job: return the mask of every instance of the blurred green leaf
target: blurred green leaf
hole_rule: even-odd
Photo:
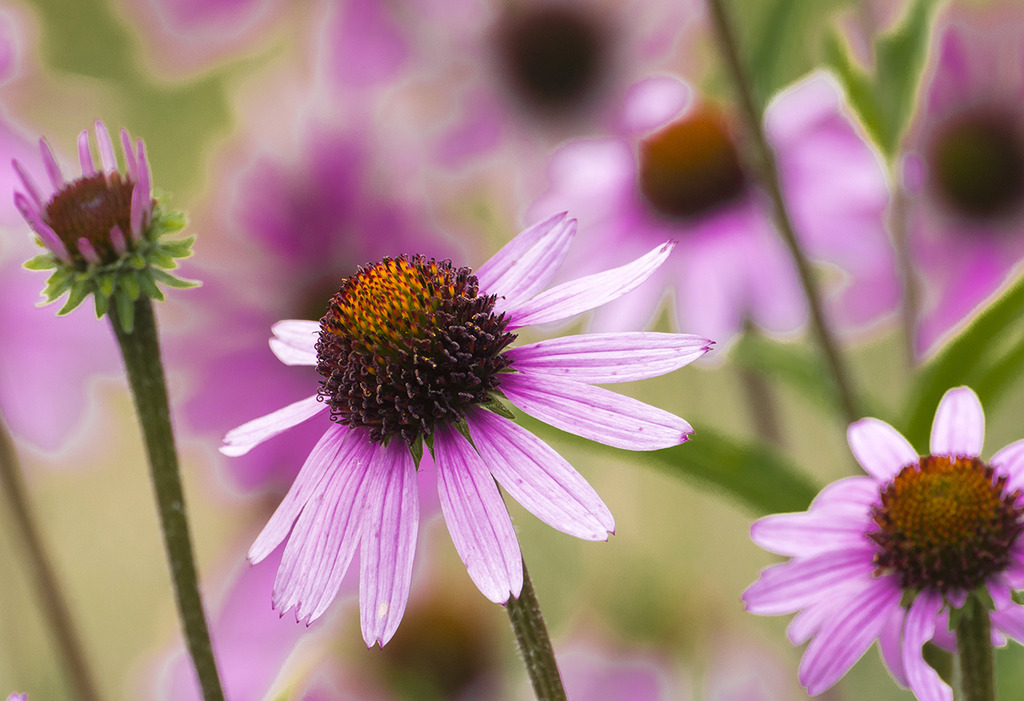
[[[826,34],[825,61],[834,71],[845,88],[850,104],[872,139],[890,161],[896,155],[903,134],[909,123],[915,105],[927,54],[934,8],[936,4],[933,0],[914,0],[908,9],[901,23],[892,31],[878,38],[874,46],[875,66],[873,75],[856,65],[845,42],[836,29]]]
[[[980,311],[967,327],[947,343],[918,373],[910,393],[908,406],[903,415],[907,417],[904,434],[919,451],[926,452],[931,423],[939,400],[948,389],[966,384],[977,392],[984,406],[991,409],[1012,380],[1024,374],[1024,277],[991,304]]]

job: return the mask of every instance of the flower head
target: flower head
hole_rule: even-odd
[[[129,332],[133,325],[133,302],[141,295],[163,300],[157,282],[174,287],[190,287],[195,285],[164,272],[177,266],[173,259],[189,256],[193,238],[171,242],[160,241],[165,234],[178,231],[185,225],[181,213],[164,212],[153,197],[150,168],[143,140],[132,142],[126,129],[120,133],[125,165],[124,174],[117,169],[113,145],[103,123],[97,121],[95,130],[101,168],[95,166],[86,130],[79,135],[78,146],[82,176],[67,182],[47,142],[40,139],[41,155],[53,190],[47,199],[26,169],[17,161],[12,161],[25,192],[15,192],[14,203],[48,252],[26,262],[27,269],[53,270],[43,294],[49,304],[66,292],[70,295],[58,314],[67,314],[92,293],[98,317],[106,313],[113,301],[122,326]]]
[[[987,13],[953,15],[938,36],[936,57],[926,76],[921,108],[907,138],[908,148],[903,160],[904,183],[911,193],[907,224],[911,252],[920,271],[924,302],[916,340],[917,349],[923,353],[954,328],[1005,282],[1024,255],[1024,239],[1019,235],[1024,221],[1024,75],[1019,68],[1024,58],[1024,21],[997,4]]]
[[[760,547],[792,558],[788,562],[767,568],[743,596],[749,612],[768,615],[798,612],[788,632],[794,645],[811,640],[800,667],[800,679],[811,694],[818,694],[836,682],[877,638],[885,662],[896,679],[923,700],[951,700],[952,692],[922,658],[922,646],[930,640],[947,649],[956,645],[948,631],[950,617],[974,595],[988,607],[994,634],[1024,640],[1024,609],[1011,599],[1011,591],[1024,588],[1024,497],[1024,441],[1013,442],[985,462],[980,457],[984,434],[984,414],[975,392],[963,387],[948,391],[938,406],[931,437],[931,454],[919,457],[904,437],[886,423],[869,417],[850,425],[848,436],[852,452],[869,476],[843,479],[827,487],[804,513],[769,516],[755,523],[750,534]]]
[[[608,302],[635,288],[661,265],[673,246],[665,243],[627,265],[542,291],[557,270],[575,233],[575,222],[561,213],[526,230],[475,272],[418,256],[384,260],[345,280],[321,321],[281,321],[273,327],[272,351],[286,364],[316,366],[322,378],[318,394],[228,432],[221,452],[238,456],[272,436],[326,411],[334,421],[308,458],[294,484],[248,554],[253,563],[263,559],[290,534],[274,589],[274,606],[282,612],[295,607],[299,618],[310,622],[326,611],[359,544],[361,621],[365,642],[385,644],[397,629],[408,597],[418,524],[417,465],[434,463],[442,510],[455,546],[478,588],[492,601],[502,603],[520,594],[523,578],[518,542],[496,484],[549,525],[580,538],[603,541],[615,526],[610,512],[587,482],[548,445],[513,422],[505,402],[563,430],[623,449],[652,450],[684,442],[692,430],[683,418],[593,385],[653,377],[685,365],[710,350],[710,340],[681,334],[626,333],[573,336],[510,348],[517,328],[561,320]]]
[[[774,227],[769,202],[743,161],[734,118],[727,107],[697,96],[691,87],[673,78],[658,76],[633,85],[622,104],[622,129],[614,137],[571,141],[554,154],[548,168],[550,187],[534,206],[541,211],[564,208],[580,212],[591,243],[585,255],[566,264],[574,275],[605,264],[614,251],[638,252],[667,237],[680,241],[674,257],[656,274],[656,282],[597,312],[594,329],[615,330],[634,320],[654,318],[667,289],[671,293],[679,326],[724,342],[732,339],[749,321],[771,333],[792,333],[805,319],[805,305],[794,267]],[[811,258],[840,270],[828,291],[830,311],[844,328],[864,328],[895,307],[899,292],[884,222],[889,199],[884,168],[846,113],[835,81],[818,73],[782,92],[766,110],[765,129],[777,156],[781,182],[801,243]]]

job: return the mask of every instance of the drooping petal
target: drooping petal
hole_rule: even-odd
[[[541,439],[509,420],[488,411],[477,410],[466,416],[473,442],[484,463],[498,482],[512,497],[545,523],[565,533],[587,540],[607,540],[608,534],[614,531],[614,520],[608,508],[587,481],[563,458]]]
[[[849,446],[858,462],[867,473],[882,481],[889,481],[904,467],[918,462],[919,456],[908,441],[898,431],[888,424],[875,418],[866,418],[855,422],[849,426],[847,434]]]
[[[419,503],[415,463],[403,441],[395,440],[378,452],[378,458],[372,465],[363,521],[360,557],[360,616],[363,638],[369,648],[376,643],[383,647],[393,636],[404,614],[410,589],[419,521]]]
[[[274,324],[271,329],[274,337],[269,340],[269,344],[275,355],[286,365],[303,365],[314,366],[318,364],[315,346],[319,336],[320,327],[319,322],[303,320],[284,320]]]
[[[759,577],[741,596],[748,611],[760,615],[775,615],[793,613],[818,601],[833,598],[831,590],[861,581],[868,583],[873,575],[872,554],[867,547],[856,550],[839,550],[808,559],[793,560],[766,568]]]
[[[95,121],[95,131],[102,168],[105,173],[110,173],[117,170],[116,158],[108,130],[101,120]]]
[[[223,445],[218,449],[225,455],[234,457],[246,454],[254,447],[278,434],[315,416],[328,408],[327,404],[320,401],[317,395],[313,395],[276,411],[248,422],[228,432],[223,439]]]
[[[34,206],[34,210],[38,213],[42,212],[44,205],[40,189],[33,178],[19,161],[12,159],[12,165]]]
[[[952,701],[953,697],[951,688],[943,682],[936,671],[923,659],[922,650],[924,644],[931,639],[935,632],[937,619],[943,603],[942,594],[926,589],[917,595],[907,614],[904,633],[903,664],[906,672],[908,685],[919,701]]]
[[[666,242],[634,261],[623,266],[570,281],[539,294],[516,308],[507,308],[510,319],[508,328],[512,329],[526,326],[556,322],[600,306],[618,298],[639,286],[662,265],[675,246],[675,242]]]
[[[499,295],[494,311],[498,313],[516,307],[542,290],[556,273],[565,257],[576,231],[576,219],[567,219],[567,213],[561,212],[531,227],[512,240],[475,272],[482,293]]]
[[[868,513],[851,516],[829,512],[808,512],[777,514],[761,518],[751,526],[751,539],[762,548],[782,555],[811,557],[837,549],[859,549],[870,544],[864,533],[871,522]]]
[[[434,437],[434,452],[441,508],[453,542],[472,580],[487,598],[496,603],[505,604],[510,596],[517,597],[521,594],[523,579],[521,551],[509,516],[496,484],[477,453],[464,437],[451,427],[438,428]]]
[[[77,143],[82,173],[84,177],[93,176],[96,172],[93,162],[92,155],[90,148],[88,130],[83,130],[78,137]]]
[[[903,633],[905,617],[905,612],[902,608],[898,608],[890,614],[889,620],[885,624],[879,634],[878,645],[884,662],[890,672],[899,684],[905,687],[908,685],[903,659]]]
[[[247,556],[249,561],[254,564],[260,562],[285,539],[302,510],[328,474],[339,466],[351,462],[351,471],[367,470],[366,457],[357,451],[369,442],[364,431],[333,424],[320,439],[307,458],[288,492],[251,547]]]
[[[863,654],[877,637],[894,609],[899,606],[902,590],[894,583],[893,578],[881,578],[874,581],[872,585],[859,592],[820,629],[809,644],[800,665],[799,678],[811,695],[819,694],[837,682]]]
[[[1024,607],[1017,605],[1012,605],[1002,610],[998,610],[991,612],[990,616],[993,629],[1000,631],[1020,643],[1024,644]]]
[[[296,606],[296,618],[309,624],[323,614],[336,595],[359,541],[368,472],[366,468],[372,454],[369,445],[355,447],[344,456],[327,453],[318,465],[311,466],[310,482],[318,482],[301,505],[301,511],[291,530],[274,585],[274,608],[282,613]],[[318,481],[316,473],[322,467],[327,468]]]
[[[1018,440],[1002,448],[992,456],[989,463],[998,473],[1007,475],[1006,491],[1011,493],[1015,490],[1024,489],[1024,440]]]
[[[975,392],[966,386],[947,390],[938,406],[933,424],[930,442],[930,450],[933,455],[957,455],[973,457],[980,456],[984,440],[985,420],[981,403]]]
[[[510,402],[530,415],[558,428],[594,441],[629,450],[654,450],[679,444],[687,440],[692,428],[686,421],[668,412],[626,396],[601,388],[581,383],[547,377],[536,377],[515,373],[501,374],[501,389]]]
[[[682,367],[703,355],[711,349],[714,342],[694,335],[646,332],[621,333],[594,333],[562,337],[517,347],[505,352],[506,357],[512,359],[514,369],[534,375],[547,375],[566,378],[579,382],[598,384],[634,381],[661,375]]]

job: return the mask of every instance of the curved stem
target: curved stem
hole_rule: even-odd
[[[123,329],[114,304],[110,306],[108,313],[122,353],[128,379],[145,442],[164,539],[180,615],[188,646],[205,701],[223,701],[223,695],[200,596],[179,471],[178,459],[170,419],[168,399],[152,304],[148,297],[142,296],[135,302],[133,331],[127,334]]]
[[[97,701],[101,698],[72,618],[68,604],[58,583],[57,576],[48,557],[35,519],[31,509],[10,434],[4,421],[0,418],[0,486],[7,497],[9,512],[19,532],[18,536],[27,561],[27,568],[35,590],[42,601],[42,611],[57,647],[75,696],[82,701]]]
[[[541,610],[524,561],[523,566],[523,587],[519,598],[510,598],[505,606],[536,696],[539,701],[566,701],[566,696]]]
[[[820,293],[815,283],[810,264],[799,243],[782,192],[774,157],[763,130],[761,116],[755,105],[750,84],[741,62],[732,27],[721,0],[707,0],[717,41],[740,101],[740,110],[759,160],[761,180],[772,203],[774,221],[795,265],[809,307],[812,329],[836,385],[844,418],[848,424],[860,418],[848,373],[823,310]]]
[[[975,596],[969,596],[956,629],[956,636],[961,674],[962,697],[963,701],[995,701],[994,681],[994,659],[991,638],[991,624],[989,610],[978,601]]]

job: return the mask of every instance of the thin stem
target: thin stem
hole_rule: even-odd
[[[781,447],[782,443],[782,431],[778,418],[777,402],[772,387],[760,371],[740,366],[739,370],[741,381],[745,389],[746,401],[755,430],[758,436],[771,445]],[[758,334],[756,327],[748,320],[744,326],[744,334]]]
[[[994,676],[994,659],[991,638],[991,625],[989,611],[973,596],[969,596],[956,629],[957,648],[959,655],[963,701],[995,701]]]
[[[144,437],[165,544],[181,619],[187,643],[200,684],[205,701],[223,701],[223,695],[202,605],[189,531],[169,410],[167,393],[153,309],[149,297],[141,296],[135,303],[133,332],[125,333],[116,312],[116,305],[111,305],[108,313],[121,350],[138,417]]]
[[[7,497],[11,516],[19,532],[18,537],[27,561],[27,568],[35,590],[42,602],[42,611],[57,647],[74,694],[81,701],[97,701],[101,698],[68,606],[47,553],[29,502],[11,437],[4,421],[0,418],[0,486]]]
[[[809,307],[812,329],[836,385],[844,418],[849,424],[860,418],[848,373],[824,313],[820,295],[813,277],[811,266],[798,241],[782,192],[774,157],[763,130],[761,117],[755,104],[750,84],[741,62],[732,27],[721,0],[707,0],[717,41],[740,101],[741,114],[753,143],[759,163],[762,182],[772,203],[773,218],[794,263]]]
[[[907,227],[907,215],[908,201],[907,194],[898,182],[898,175],[894,172],[893,177],[894,186],[890,220],[890,226],[898,271],[902,282],[902,299],[899,312],[904,339],[907,366],[912,370],[918,365],[915,344],[916,333],[915,329],[919,310],[919,296],[918,283],[909,249],[909,233]]]
[[[506,605],[506,609],[537,699],[539,701],[566,701],[566,696],[541,610],[524,561],[523,566],[523,587],[519,598],[510,598]]]

